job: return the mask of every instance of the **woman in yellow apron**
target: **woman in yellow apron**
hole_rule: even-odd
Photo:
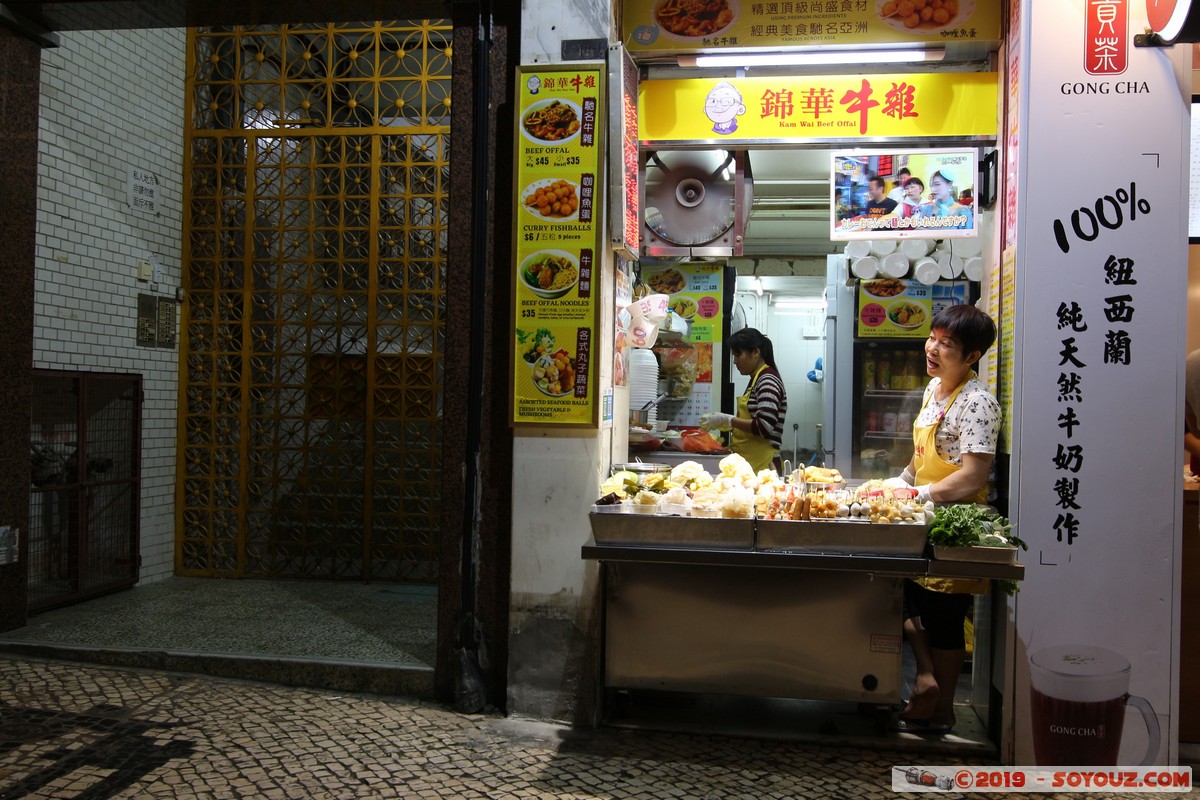
[[[957,305],[940,311],[931,322],[931,334],[925,346],[927,372],[932,377],[913,427],[914,455],[899,478],[917,488],[917,500],[939,503],[986,503],[988,477],[994,459],[1000,424],[999,404],[980,382],[972,368],[995,341],[995,326],[989,315],[970,305]],[[974,595],[987,592],[987,581],[928,579],[905,582],[904,629],[918,667],[912,697],[896,721],[896,730],[933,734],[947,734],[954,724],[954,689],[965,658],[964,622]]]
[[[704,415],[699,422],[705,430],[732,430],[731,450],[743,456],[756,472],[778,466],[775,462],[781,445],[787,406],[786,392],[781,375],[775,365],[772,341],[755,328],[744,328],[733,334],[728,341],[734,365],[740,374],[750,376],[750,381],[745,393],[738,398],[736,414],[714,412]]]

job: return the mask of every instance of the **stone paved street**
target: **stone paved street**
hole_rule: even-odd
[[[901,764],[987,764],[948,757],[715,736],[612,729],[584,731],[485,714],[463,715],[425,701],[341,694],[185,675],[0,657],[0,798],[396,798],[584,799],[693,800],[795,798],[892,798],[891,766]]]

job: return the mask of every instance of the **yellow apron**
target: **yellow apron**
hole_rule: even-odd
[[[913,426],[915,485],[933,484],[958,471],[961,467],[946,461],[938,455],[936,447],[936,433],[941,421],[959,395],[968,380],[975,376],[972,372],[954,391],[948,399],[945,408],[933,425]],[[988,581],[979,579],[920,578],[916,581],[929,590],[945,593],[985,594],[988,589]],[[963,502],[987,503],[986,485],[973,497]],[[923,413],[928,400],[920,408]],[[934,397],[932,391],[928,397]]]
[[[778,451],[764,438],[748,431],[744,431],[734,428],[731,437],[731,449],[742,456],[756,472],[773,467],[772,463]],[[749,420],[751,419],[748,407],[750,393],[763,370],[768,368],[764,363],[754,374],[744,394],[737,399],[735,418]]]

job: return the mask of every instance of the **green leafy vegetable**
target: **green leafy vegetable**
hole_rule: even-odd
[[[517,344],[527,346],[521,357],[528,363],[533,364],[543,355],[553,353],[555,346],[555,335],[549,330],[542,327],[533,332],[523,329],[516,329]]]
[[[988,507],[972,504],[952,504],[937,506],[928,537],[930,543],[937,546],[961,547],[976,546],[1001,547],[1018,546],[1027,551],[1027,545],[1013,533],[1013,527],[1009,520]]]

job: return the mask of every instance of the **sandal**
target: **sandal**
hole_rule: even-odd
[[[951,725],[930,722],[929,720],[913,720],[900,717],[894,717],[890,728],[894,732],[910,733],[917,735],[942,736],[950,733],[952,729]]]

